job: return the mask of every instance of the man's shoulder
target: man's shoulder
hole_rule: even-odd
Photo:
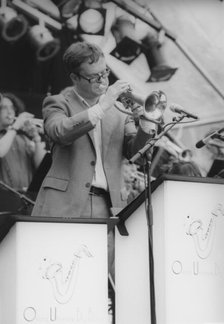
[[[56,94],[54,95],[50,95],[44,98],[43,102],[43,106],[45,106],[54,102],[61,102],[65,101],[65,99],[64,95],[60,94]]]
[[[43,107],[45,107],[47,105],[54,103],[62,105],[67,105],[71,104],[73,105],[77,103],[80,103],[80,99],[78,95],[75,92],[72,87],[68,87],[71,89],[69,89],[65,92],[64,92],[57,94],[48,96],[44,98],[43,103]]]

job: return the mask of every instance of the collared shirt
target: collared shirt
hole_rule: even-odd
[[[95,171],[93,180],[92,185],[96,187],[108,190],[108,185],[106,177],[103,166],[102,155],[102,144],[101,123],[101,119],[103,118],[104,114],[103,110],[102,109],[99,104],[97,104],[91,107],[90,106],[83,97],[82,97],[76,92],[74,88],[73,89],[76,94],[80,99],[88,108],[88,113],[90,121],[95,126],[93,130],[94,144],[96,152],[96,160]]]

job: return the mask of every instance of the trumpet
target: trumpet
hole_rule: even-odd
[[[125,108],[125,109],[121,108],[120,106],[116,105],[116,108],[122,112],[129,115],[133,115],[133,112],[136,108],[136,104],[137,104],[143,107],[143,111],[141,116],[140,114],[140,118],[145,119],[156,124],[161,124],[162,122],[162,117],[167,105],[167,98],[164,92],[160,91],[154,91],[150,94],[145,97],[134,92],[130,87],[126,92],[122,94],[119,98]]]

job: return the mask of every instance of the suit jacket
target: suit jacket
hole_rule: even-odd
[[[73,90],[64,97],[62,94],[46,97],[43,103],[43,114],[45,131],[52,144],[52,164],[41,186],[31,216],[74,217],[80,217],[87,201],[89,192],[94,174],[96,158],[93,136],[93,131],[94,126],[90,122],[87,111],[87,107]],[[121,191],[122,183],[121,166],[123,157],[129,158],[136,152],[143,147],[149,136],[140,129],[137,132],[133,119],[115,108],[111,108],[105,115],[102,120],[102,159],[111,197],[112,206],[116,208],[123,208],[126,204],[126,198],[122,197]]]

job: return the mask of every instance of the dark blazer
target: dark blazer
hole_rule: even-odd
[[[93,126],[88,118],[87,107],[73,90],[64,97],[62,94],[46,97],[43,103],[44,128],[52,144],[52,164],[43,182],[38,194],[35,205],[33,209],[32,216],[73,217],[81,217],[86,203],[93,178],[96,158],[93,136]],[[123,208],[126,204],[126,197],[122,197],[121,190],[123,183],[121,172],[121,167],[123,156],[129,158],[136,152],[143,147],[149,136],[140,129],[137,132],[133,119],[115,108],[111,108],[105,115],[102,121],[102,157],[104,169],[108,184],[113,208]]]

